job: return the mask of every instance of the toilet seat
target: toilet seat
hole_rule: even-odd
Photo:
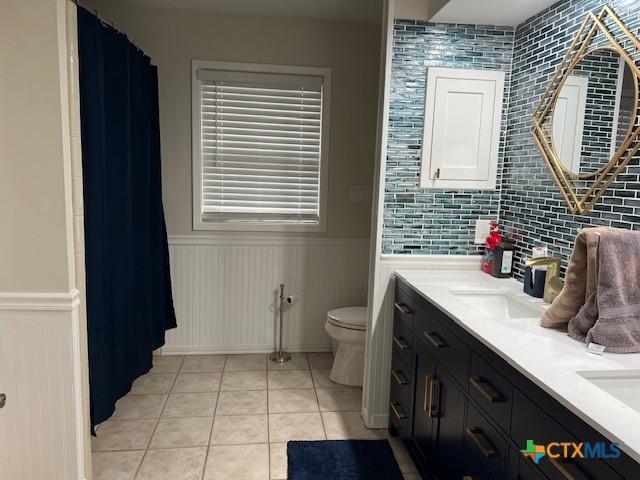
[[[366,317],[367,307],[346,307],[332,310],[327,313],[327,319],[328,323],[337,327],[353,330],[364,331],[366,330]]]

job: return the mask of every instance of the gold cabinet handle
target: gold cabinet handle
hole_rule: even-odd
[[[397,302],[394,303],[394,308],[399,311],[400,315],[409,315],[414,313],[407,305]]]
[[[470,384],[488,401],[492,403],[498,403],[502,401],[502,397],[493,387],[488,381],[479,376],[471,376],[470,379]]]
[[[436,168],[436,170],[434,172],[434,179],[439,179],[440,177],[441,170],[440,168]]]
[[[394,401],[390,401],[390,407],[397,419],[398,420],[406,419],[407,417],[399,403]]]
[[[549,457],[549,460],[551,464],[565,479],[570,480],[578,480],[578,478],[571,474],[566,467],[566,464],[557,460],[557,459]],[[579,476],[586,480],[591,477],[583,476]],[[570,463],[568,460],[566,463]]]
[[[399,385],[406,385],[408,382],[401,370],[392,369],[391,371],[392,375],[396,381]]]
[[[438,399],[439,380],[435,375],[431,374],[426,375],[423,406],[423,410],[430,418],[434,418],[438,416],[438,409],[436,403]]]
[[[424,335],[431,344],[436,348],[443,348],[448,346],[435,332],[431,331],[424,331],[423,333]]]
[[[495,449],[491,444],[484,434],[479,428],[475,427],[466,427],[466,434],[471,438],[474,443],[486,458],[491,458],[497,456],[497,453]]]
[[[410,347],[409,346],[405,339],[402,337],[398,336],[394,336],[393,339],[394,342],[398,347],[401,351],[405,350]]]

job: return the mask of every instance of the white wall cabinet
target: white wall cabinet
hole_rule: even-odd
[[[425,102],[425,115],[420,186],[426,188],[471,189],[494,189],[496,185],[497,162],[503,103],[504,81],[505,73],[500,71],[441,68],[428,68]]]

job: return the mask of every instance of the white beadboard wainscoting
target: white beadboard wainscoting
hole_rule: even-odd
[[[399,270],[480,270],[482,257],[478,256],[444,255],[414,255],[386,254],[379,257],[373,297],[373,305],[369,312],[370,317],[367,332],[367,348],[363,392],[363,417],[368,428],[387,428],[388,423],[390,376],[393,328],[393,310],[395,291],[395,280],[394,271]]]
[[[86,336],[86,331],[81,331],[78,312],[79,300],[78,290],[68,293],[0,293],[0,391],[7,396],[5,408],[0,409],[0,478],[25,480],[62,479],[78,480],[84,478],[84,447],[80,355],[80,335]]]
[[[299,295],[298,302],[285,308],[284,347],[290,351],[328,351],[331,347],[330,339],[324,329],[327,310],[346,306],[365,306],[367,297],[369,239],[306,237],[275,237],[257,233],[252,234],[169,236],[169,246],[173,293],[178,327],[167,332],[166,343],[162,350],[163,354],[268,352],[273,350],[277,336],[279,283],[286,283],[285,296],[294,293]]]

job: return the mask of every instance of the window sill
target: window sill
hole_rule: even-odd
[[[275,232],[326,232],[326,223],[321,219],[319,223],[280,223],[258,222],[228,222],[194,219],[193,231],[238,231]]]

